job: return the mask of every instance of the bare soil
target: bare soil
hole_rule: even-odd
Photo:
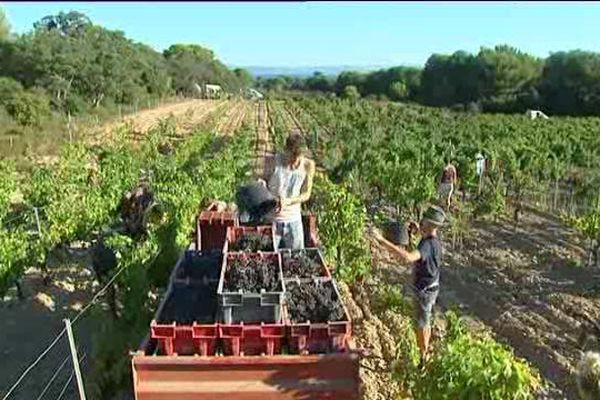
[[[579,360],[586,336],[600,338],[597,324],[600,320],[600,271],[580,266],[585,257],[582,241],[574,231],[565,226],[554,216],[529,209],[524,215],[519,226],[515,227],[510,223],[475,223],[473,235],[462,251],[448,252],[447,262],[448,266],[444,272],[440,302],[441,307],[457,306],[479,318],[492,329],[500,340],[514,348],[516,354],[525,358],[540,371],[541,375],[563,392],[556,391],[550,398],[576,398],[574,375],[574,367]],[[600,343],[587,343],[598,347]]]
[[[25,300],[17,300],[15,291],[11,291],[0,305],[0,336],[2,343],[0,370],[0,393],[4,394],[26,368],[30,365],[64,328],[63,318],[72,318],[88,303],[98,286],[94,281],[91,267],[83,268],[81,264],[64,263],[61,267],[53,268],[54,279],[50,285],[45,285],[43,278],[39,272],[34,270],[28,271],[23,281]],[[59,341],[22,382],[15,394],[14,399],[35,399],[42,391],[47,382],[69,354],[66,334]],[[92,333],[95,329],[94,322],[86,313],[73,327],[80,357],[85,354],[91,356],[93,348]],[[69,360],[57,377],[44,398],[57,398],[72,370]],[[72,399],[76,394],[76,389],[73,381],[64,395]],[[87,363],[82,368],[85,374]],[[86,265],[91,266],[91,260]]]
[[[212,100],[188,100],[178,103],[166,105],[152,109],[139,112],[135,114],[126,116],[121,120],[115,121],[102,126],[94,140],[100,143],[108,137],[113,132],[122,127],[130,127],[136,136],[142,135],[155,126],[163,119],[171,117],[175,119],[177,133],[185,133],[191,131],[194,127],[198,125],[213,111],[223,106],[231,106],[228,101]]]

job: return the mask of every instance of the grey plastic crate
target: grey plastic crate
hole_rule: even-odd
[[[282,321],[282,310],[284,299],[285,286],[281,269],[281,259],[279,253],[226,253],[223,258],[223,265],[221,269],[221,275],[217,290],[221,322],[228,324],[243,322],[246,323],[278,323]],[[260,293],[236,292],[230,292],[225,289],[226,285],[225,277],[231,261],[237,258],[245,258],[257,258],[270,259],[277,271],[279,287],[280,290],[267,292],[263,289]]]

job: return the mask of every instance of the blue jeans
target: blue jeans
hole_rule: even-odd
[[[290,222],[273,222],[273,238],[275,251],[277,251],[281,248],[294,249],[304,249],[304,234],[302,220]]]

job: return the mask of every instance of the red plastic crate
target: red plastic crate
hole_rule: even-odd
[[[197,219],[196,234],[196,250],[201,250],[205,251],[215,249],[222,249],[226,238],[228,227],[234,227],[239,225],[239,222],[237,214],[232,212],[216,212],[213,208],[201,212]]]
[[[281,353],[281,344],[286,332],[284,324],[268,324],[262,323],[259,325],[245,325],[242,323],[229,325],[223,324],[219,324],[219,335],[223,342],[224,355],[229,356],[260,355],[266,355],[270,356]]]
[[[319,244],[319,239],[317,227],[317,218],[316,214],[308,213],[302,215],[302,218],[304,234],[305,247],[318,247],[320,243]]]
[[[167,355],[189,355],[198,354],[204,356],[214,355],[218,336],[218,324],[203,325],[195,323],[191,325],[163,324],[159,324],[155,321],[151,321],[151,337],[158,340],[159,346],[162,354]]]
[[[351,324],[348,320],[347,321],[332,322],[317,324],[308,323],[293,324],[289,323],[289,337],[290,351],[295,354],[311,354],[336,353],[347,351],[347,344],[351,334]]]

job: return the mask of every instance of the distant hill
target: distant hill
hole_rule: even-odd
[[[329,76],[335,76],[344,71],[353,71],[366,72],[384,68],[384,66],[337,66],[293,67],[276,67],[254,66],[248,66],[242,67],[249,71],[254,77],[259,77],[268,78],[283,75],[298,77],[307,77],[312,75],[317,71]]]

